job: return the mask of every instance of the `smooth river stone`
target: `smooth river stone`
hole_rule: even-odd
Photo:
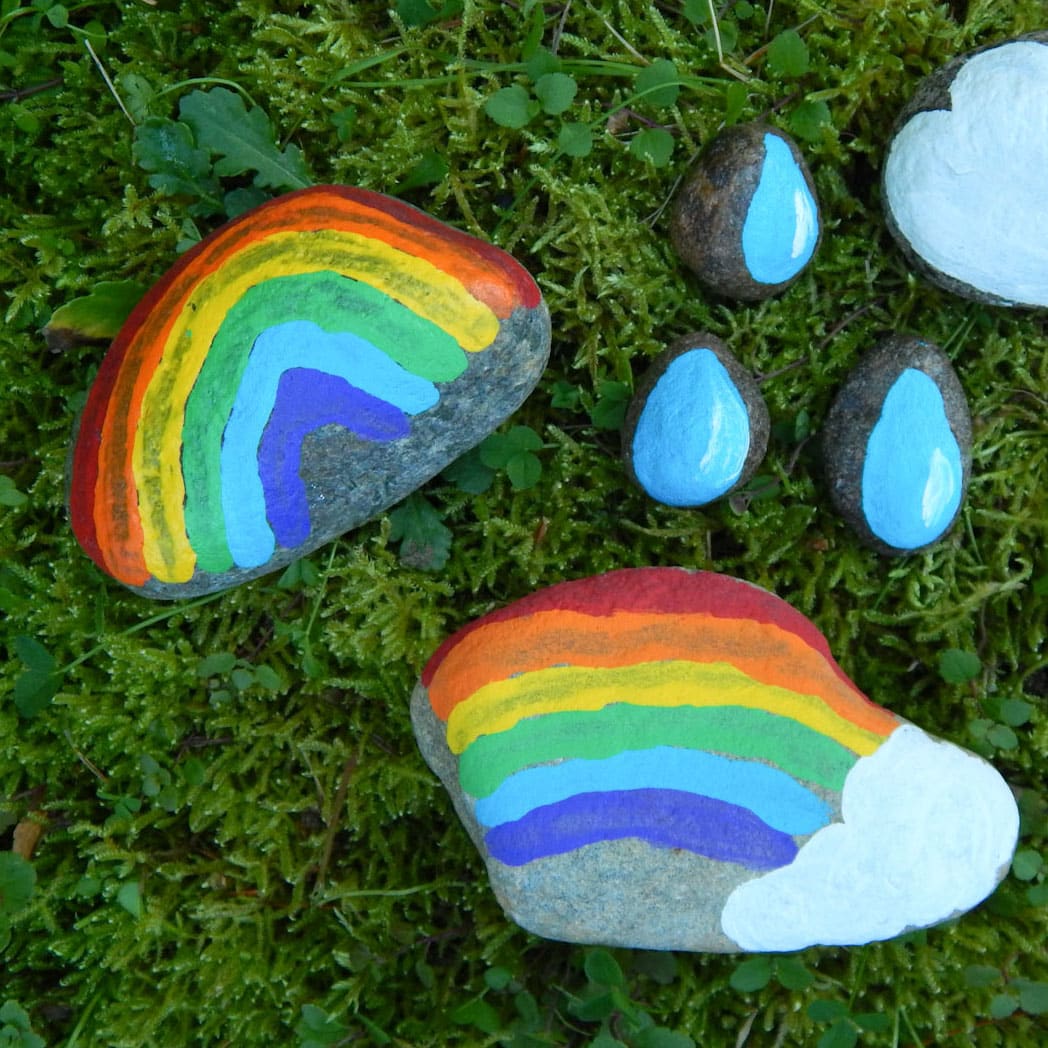
[[[485,860],[493,891],[509,916],[528,931],[562,941],[651,949],[711,951],[794,951],[816,944],[861,944],[941,922],[978,905],[1006,874],[1017,838],[1019,814],[1010,788],[988,762],[958,747],[936,739],[868,700],[838,667],[815,625],[772,593],[723,575],[672,568],[640,568],[558,584],[484,616],[452,635],[430,659],[411,700],[413,724],[422,754],[449,791],[455,809]]]
[[[720,340],[706,332],[685,334],[658,357],[638,383],[623,429],[623,459],[630,478],[654,500],[675,507],[699,507],[715,500],[747,481],[765,454],[769,432],[769,414],[756,382]]]
[[[819,211],[811,176],[795,143],[781,131],[758,122],[726,128],[706,147],[678,190],[671,217],[671,239],[680,257],[709,289],[721,295],[746,300],[759,300],[778,293],[794,282],[813,257],[820,237]]]
[[[883,193],[886,222],[913,268],[934,283],[955,294],[987,304],[1033,307],[1048,307],[1048,209],[1045,205],[1048,145],[1048,32],[1043,31],[979,49],[957,58],[924,79],[896,122],[883,168]]]
[[[282,196],[234,219],[184,254],[135,309],[104,359],[82,415],[71,458],[70,514],[78,541],[99,567],[135,591],[154,598],[178,598],[219,591],[282,567],[397,503],[486,436],[523,403],[543,373],[550,346],[550,316],[535,282],[510,255],[387,196],[344,186],[319,186]]]
[[[964,390],[947,357],[933,344],[910,336],[894,336],[884,341],[863,357],[838,393],[825,421],[823,441],[826,473],[834,505],[868,545],[887,555],[900,555],[920,550],[938,541],[951,527],[961,508],[971,473],[971,419]]]

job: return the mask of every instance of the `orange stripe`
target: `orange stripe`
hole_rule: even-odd
[[[642,613],[618,612],[610,616],[596,617],[569,611],[550,611],[487,625],[468,633],[447,655],[434,676],[428,692],[435,715],[446,721],[455,707],[485,685],[514,675],[566,664],[579,667],[620,667],[669,659],[728,663],[758,682],[821,698],[833,711],[857,726],[884,736],[897,727],[897,719],[841,680],[822,655],[790,631],[745,619],[726,619],[704,614],[661,616]]]
[[[293,231],[307,234],[316,228],[355,232],[383,241],[426,260],[461,282],[502,319],[521,303],[509,266],[518,265],[507,255],[501,270],[491,258],[478,259],[464,236],[420,212],[415,225],[367,203],[367,194],[338,187],[315,187],[284,196],[225,225],[180,258],[147,296],[149,308],[136,310],[109,351],[123,354],[123,363],[114,384],[102,429],[99,451],[100,469],[93,497],[97,539],[108,568],[115,577],[131,585],[142,585],[151,577],[142,554],[143,538],[132,466],[132,450],[143,399],[177,317],[200,280],[218,271],[233,254],[275,232]]]

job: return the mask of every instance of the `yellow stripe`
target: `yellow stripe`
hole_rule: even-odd
[[[454,709],[447,722],[447,742],[453,753],[461,753],[477,737],[506,731],[525,718],[564,711],[596,711],[615,703],[649,706],[738,706],[760,709],[792,719],[835,740],[862,756],[874,752],[883,741],[883,736],[858,727],[836,713],[818,697],[758,682],[729,664],[675,660],[639,664],[631,667],[589,669],[573,667],[559,667],[541,670],[486,685]]]
[[[165,345],[163,355],[146,391],[135,437],[132,461],[141,509],[144,560],[150,573],[175,583],[191,579],[197,559],[186,535],[183,510],[185,493],[180,460],[184,407],[211,345],[227,313],[251,287],[278,277],[330,270],[371,285],[443,329],[471,353],[487,348],[497,336],[500,321],[486,305],[473,298],[463,285],[431,263],[372,238],[352,233],[323,230],[311,233],[279,233],[249,246],[198,283],[187,299]]]

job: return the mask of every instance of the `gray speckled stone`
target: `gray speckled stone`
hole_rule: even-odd
[[[1048,236],[1044,173],[1048,166],[1048,142],[1044,130],[1048,115],[1048,31],[1039,31],[1008,41],[991,44],[955,58],[925,78],[898,117],[888,144],[881,178],[885,221],[911,267],[931,282],[956,295],[987,304],[1035,308],[1048,306],[1048,272],[1043,258]]]
[[[847,378],[830,408],[822,434],[826,476],[834,505],[867,544],[885,555],[901,555],[923,549],[941,539],[956,520],[970,479],[972,429],[965,393],[947,356],[933,344],[911,336],[891,336],[865,355]]]
[[[814,184],[799,149],[785,133],[759,122],[726,128],[706,146],[681,185],[672,208],[670,231],[675,250],[706,287],[717,294],[744,300],[759,300],[782,292],[798,278],[817,249],[821,228]]]
[[[756,381],[721,340],[706,332],[692,332],[676,340],[654,360],[637,384],[622,430],[622,455],[630,479],[656,501],[679,507],[697,507],[718,499],[746,482],[764,457],[769,437],[769,415]]]
[[[932,737],[867,700],[844,676],[815,625],[773,594],[734,578],[673,568],[624,569],[539,590],[464,626],[432,655],[411,698],[411,719],[422,755],[444,784],[462,823],[485,861],[492,890],[509,917],[528,930],[551,939],[647,949],[783,952],[818,944],[846,945],[883,939],[952,917],[982,900],[1007,872],[1017,836],[1018,814],[1011,791],[995,770],[974,755]]]

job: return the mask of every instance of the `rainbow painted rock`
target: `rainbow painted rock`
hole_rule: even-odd
[[[822,435],[827,480],[834,505],[866,544],[886,555],[905,555],[931,546],[945,535],[959,515],[970,477],[972,426],[965,392],[949,360],[937,346],[916,337],[896,335],[884,340],[863,356],[840,389],[828,413]]]
[[[721,295],[747,300],[759,300],[783,291],[799,277],[817,250],[821,229],[814,184],[799,149],[786,134],[768,125],[753,123],[726,128],[706,147],[678,190],[671,217],[670,235],[677,253],[709,289]]]
[[[699,331],[681,337],[658,357],[638,383],[623,426],[623,458],[629,477],[652,498],[664,504],[679,507],[698,507],[716,500],[748,480],[766,452],[770,426],[767,408],[756,382],[719,338]]]
[[[1033,307],[1048,307],[1048,267],[1044,253],[1048,235],[1048,211],[1045,207],[1045,173],[1048,161],[1048,33],[1044,30],[990,45],[958,57],[924,79],[896,122],[883,166],[883,194],[887,224],[912,266],[929,280],[955,294],[984,303]]]
[[[862,944],[940,922],[979,904],[1006,874],[1017,838],[1019,813],[1008,785],[987,762],[956,746],[938,740],[869,701],[834,662],[824,637],[807,618],[765,590],[725,576],[670,568],[628,569],[551,587],[478,619],[448,639],[432,657],[412,698],[412,719],[423,755],[447,787],[460,817],[485,859],[493,889],[506,912],[524,928],[552,939],[651,949],[718,951],[792,951],[816,944]]]
[[[216,591],[279,568],[389,508],[487,435],[522,403],[543,373],[551,341],[548,312],[533,278],[505,252],[456,230],[392,198],[353,188],[323,185],[282,196],[233,220],[183,255],[136,308],[109,350],[87,399],[71,459],[70,508],[73,529],[87,554],[112,577],[146,596],[172,598]]]

